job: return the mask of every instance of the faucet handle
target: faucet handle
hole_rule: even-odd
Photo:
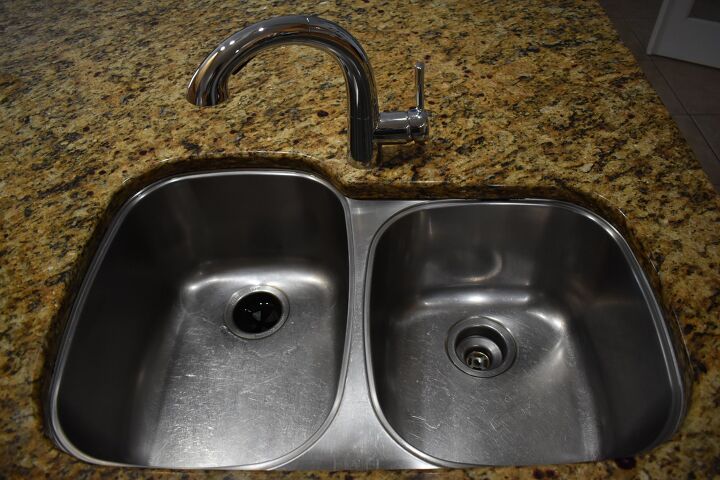
[[[424,75],[425,67],[424,63],[419,61],[415,63],[414,69],[415,73],[416,93],[416,110],[424,110]]]
[[[378,144],[398,144],[411,142],[424,143],[429,135],[429,112],[424,109],[424,63],[416,62],[414,67],[416,88],[416,106],[406,111],[400,111],[380,112],[377,126],[373,135],[374,141]]]
[[[423,62],[418,61],[414,65],[416,89],[416,107],[407,111],[408,127],[408,131],[411,139],[418,143],[424,143],[429,135],[429,112],[424,109],[424,82],[425,66]]]

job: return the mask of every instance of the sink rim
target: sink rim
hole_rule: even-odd
[[[479,466],[446,461],[429,455],[413,447],[397,434],[384,416],[377,400],[369,337],[370,280],[378,242],[389,226],[402,217],[417,210],[467,204],[525,204],[557,205],[581,213],[600,225],[616,240],[642,289],[645,301],[651,306],[652,317],[659,331],[660,343],[673,390],[671,414],[660,436],[645,448],[649,450],[669,439],[668,432],[675,432],[686,416],[692,384],[688,355],[681,332],[658,299],[648,280],[653,274],[643,269],[622,234],[611,224],[593,211],[575,204],[558,200],[537,198],[527,199],[429,198],[405,200],[381,197],[370,200],[357,199],[345,194],[320,174],[287,168],[234,166],[226,169],[174,173],[139,187],[115,210],[106,210],[111,217],[94,250],[85,271],[80,271],[79,287],[68,300],[67,314],[60,319],[62,332],[58,337],[58,351],[46,360],[50,367],[43,400],[45,432],[60,449],[84,462],[107,466],[180,470],[204,469],[209,470],[335,470],[339,468],[357,470],[392,469],[463,468]],[[256,464],[203,467],[152,467],[103,461],[84,454],[56,435],[62,433],[55,408],[60,378],[67,354],[77,319],[80,294],[86,291],[91,273],[95,277],[100,252],[106,250],[122,220],[121,214],[134,199],[164,184],[195,176],[252,175],[299,176],[319,183],[332,192],[343,206],[348,246],[348,310],[340,376],[333,405],[319,429],[301,445],[279,458]],[[348,436],[346,430],[348,419],[356,419],[364,430]],[[364,459],[358,458],[353,438],[368,443]],[[672,370],[668,365],[668,358],[672,360]]]
[[[59,347],[52,366],[50,381],[43,404],[46,413],[44,421],[46,434],[61,450],[85,462],[105,466],[176,470],[230,470],[234,469],[251,470],[271,470],[292,461],[307,452],[323,435],[333,422],[343,398],[346,383],[352,332],[352,301],[355,294],[353,287],[355,274],[354,249],[350,208],[348,198],[343,195],[328,181],[316,175],[296,170],[257,168],[233,168],[220,170],[212,170],[175,174],[155,181],[141,188],[127,199],[113,215],[109,225],[101,235],[101,239],[92,255],[92,259],[82,277],[78,290],[74,293],[62,332],[58,342]],[[326,417],[317,430],[298,446],[280,457],[253,464],[221,465],[197,467],[140,465],[103,460],[88,454],[75,446],[65,433],[58,415],[58,395],[69,353],[79,320],[100,267],[125,219],[141,200],[158,189],[177,182],[201,178],[254,175],[299,178],[320,184],[333,194],[343,209],[347,241],[348,281],[347,308],[341,365],[334,401]]]
[[[584,207],[565,201],[549,199],[527,198],[528,199],[496,200],[446,199],[431,200],[407,207],[390,216],[376,231],[372,238],[368,253],[364,281],[363,316],[362,322],[365,363],[369,394],[372,407],[377,418],[388,434],[405,450],[431,464],[448,468],[469,468],[483,466],[483,464],[461,463],[447,460],[430,455],[412,445],[399,434],[385,416],[377,395],[370,332],[370,310],[372,290],[372,277],[378,244],[387,230],[399,220],[420,211],[451,206],[478,205],[545,206],[564,209],[580,215],[592,221],[604,230],[620,248],[624,257],[640,287],[645,302],[648,306],[653,323],[659,334],[658,339],[668,375],[672,396],[668,417],[659,435],[641,451],[649,451],[666,440],[679,429],[687,413],[691,389],[691,385],[685,381],[682,365],[687,363],[684,356],[687,352],[683,341],[669,323],[672,319],[664,310],[635,254],[623,236],[612,224],[596,213]],[[579,460],[573,463],[581,463],[587,460]]]

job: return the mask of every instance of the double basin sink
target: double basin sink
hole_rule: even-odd
[[[608,222],[582,207],[551,200],[483,201],[453,200],[425,201],[359,200],[346,198],[321,179],[300,172],[245,170],[175,176],[152,185],[133,196],[116,216],[98,250],[73,305],[55,365],[47,401],[47,431],[62,450],[90,463],[169,468],[330,469],[422,468],[579,462],[634,455],[667,439],[677,430],[687,407],[682,352],[644,274],[624,239]]]

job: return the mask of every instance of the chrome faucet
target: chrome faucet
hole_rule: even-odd
[[[429,134],[428,113],[424,108],[424,65],[419,62],[415,64],[416,106],[406,111],[379,112],[375,82],[369,59],[358,41],[349,33],[337,24],[314,16],[297,15],[271,18],[246,27],[227,38],[207,56],[195,72],[187,88],[187,100],[199,106],[217,105],[228,98],[227,82],[230,75],[236,73],[260,52],[268,48],[288,44],[299,44],[313,46],[330,53],[341,66],[346,82],[349,109],[348,118],[348,132],[350,156],[352,160],[365,167],[374,165],[382,144],[423,143]]]

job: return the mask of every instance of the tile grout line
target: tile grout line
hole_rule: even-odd
[[[703,130],[697,122],[695,117],[700,115],[696,115],[688,114],[693,123],[705,142],[709,149],[713,154],[718,162],[720,164],[720,152],[716,151],[713,146],[705,135]],[[711,115],[710,113],[706,115]]]
[[[683,111],[686,115],[690,115],[686,107],[679,94],[675,90],[670,82],[666,76],[663,72],[662,69],[657,66],[655,59],[659,56],[655,55],[651,55],[647,53],[647,50],[644,50],[644,54],[652,64],[662,78],[665,82],[679,104]],[[637,34],[632,28],[631,31],[632,33],[638,41],[642,46],[642,42]]]
[[[720,164],[720,156],[712,147],[710,143],[695,119],[696,115],[690,114],[679,96],[655,61],[656,55],[649,55],[642,41],[635,30],[630,27],[630,33],[643,48],[642,58],[635,57],[636,62],[651,87],[659,97],[659,93],[655,87],[650,83],[648,78],[640,64],[641,60],[645,59],[649,60],[652,65],[666,84],[682,110],[683,114],[671,114],[666,105],[665,107],[673,122],[692,152],[701,169],[705,171],[704,167],[699,161],[698,154],[687,139],[674,118],[677,115],[684,115],[689,117],[692,123],[702,138],[709,150]],[[628,17],[612,17],[606,9],[605,14],[608,16],[614,29],[619,36],[618,27],[614,25],[614,21],[625,22],[632,20],[646,20],[650,18]],[[715,184],[713,179],[708,176],[707,172],[704,172],[706,176],[717,192],[720,194],[720,184]]]
[[[694,115],[688,112],[679,94],[674,89],[661,69],[657,65],[655,62],[656,55],[649,55],[645,49],[644,51],[644,56],[647,57],[663,79],[672,93],[678,101],[684,113],[689,116],[693,124],[702,137],[707,147],[714,155],[717,161],[720,162],[720,156],[716,150],[712,146],[697,122]],[[631,28],[630,31],[636,40],[643,46],[643,43],[635,30]]]
[[[677,92],[673,88],[666,77],[658,67],[653,58],[656,55],[649,55],[647,52],[647,46],[644,45],[642,40],[634,29],[630,27],[630,32],[631,34],[643,49],[642,58],[635,58],[642,72],[642,67],[639,63],[646,58],[653,66],[665,83],[682,110],[683,114],[690,115]],[[638,20],[647,20],[644,18],[622,18],[621,20],[624,22],[635,19]],[[651,87],[660,98],[660,94],[651,83]],[[643,70],[643,72],[649,84],[650,83],[647,76]],[[672,116],[666,104],[666,109],[671,116]]]
[[[659,68],[654,59],[659,56],[655,55],[650,55],[646,54],[646,55],[660,75],[668,86],[671,91],[679,103],[686,115],[690,115],[686,107],[679,94],[675,90],[670,82],[663,72],[661,68]],[[635,32],[632,33],[635,34]]]

